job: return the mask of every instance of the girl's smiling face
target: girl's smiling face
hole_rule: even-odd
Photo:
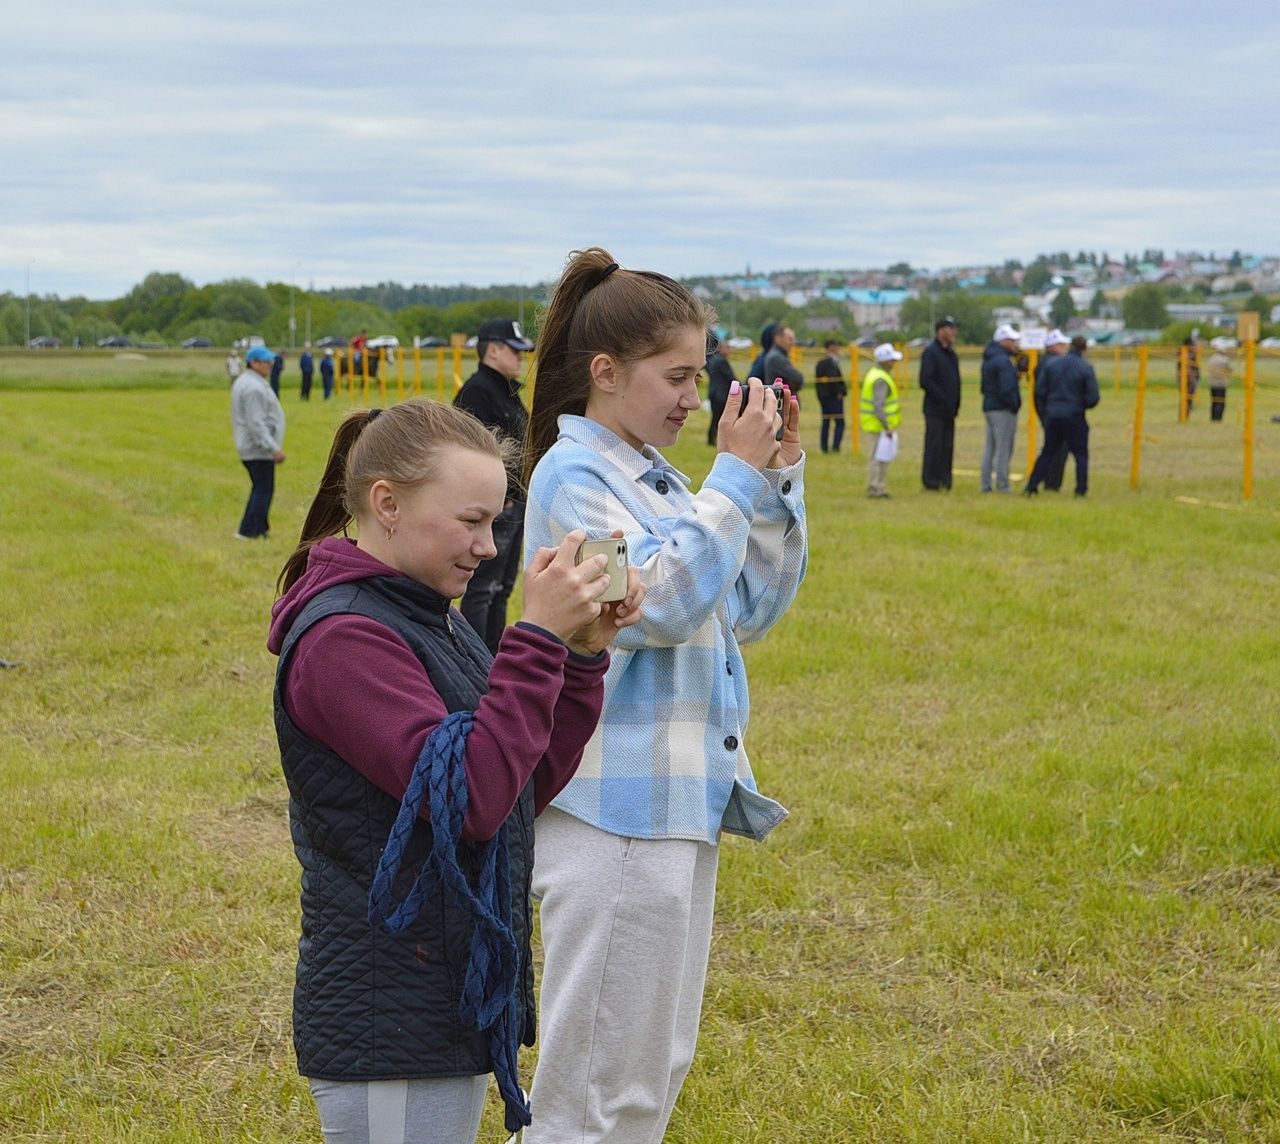
[[[701,399],[697,389],[697,379],[707,360],[707,332],[699,327],[687,327],[675,331],[665,348],[650,356],[628,364],[621,363],[603,353],[592,359],[592,389],[587,403],[586,416],[610,429],[639,452],[646,443],[660,449],[674,444],[690,412],[700,407]]]

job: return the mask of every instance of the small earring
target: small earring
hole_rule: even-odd
[[[386,528],[386,538],[389,542],[394,535],[395,529],[394,525],[393,525]]]

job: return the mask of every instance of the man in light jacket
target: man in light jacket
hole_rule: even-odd
[[[245,369],[231,386],[231,413],[234,443],[238,454],[251,479],[251,489],[235,539],[244,540],[266,538],[269,531],[268,515],[274,492],[275,466],[286,461],[282,449],[285,427],[284,410],[268,382],[277,355],[264,346],[253,346],[245,355]]]
[[[1017,368],[1013,359],[1020,341],[1020,334],[1010,325],[1002,324],[996,330],[985,350],[981,370],[981,386],[986,433],[980,472],[980,488],[985,493],[993,491],[993,470],[995,492],[1010,492],[1009,472],[1021,400]]]

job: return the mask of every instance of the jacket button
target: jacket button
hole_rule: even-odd
[[[792,487],[792,483],[788,480],[784,481],[781,487],[781,491],[784,495],[790,493]]]
[[[665,496],[669,491],[669,485],[664,479],[658,479],[655,484],[655,488],[658,493]]]
[[[724,746],[726,750],[735,751],[738,746],[738,740],[735,736],[731,735],[724,740]]]
[[[732,663],[726,663],[726,669],[728,675],[732,676]]]

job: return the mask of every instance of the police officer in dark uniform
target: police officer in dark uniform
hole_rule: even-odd
[[[922,483],[926,490],[950,490],[952,486],[952,469],[954,445],[954,428],[961,401],[961,383],[958,356],[953,348],[957,332],[956,319],[948,315],[935,322],[935,338],[923,351],[920,362],[919,382],[923,395],[923,411],[925,422],[922,470]]]
[[[520,397],[521,352],[533,349],[533,342],[525,338],[517,321],[499,318],[482,322],[477,333],[478,369],[463,385],[453,403],[519,446],[524,440],[529,415]],[[505,510],[493,521],[493,538],[498,554],[480,564],[473,575],[460,606],[464,616],[495,655],[506,624],[507,604],[518,574],[522,549],[525,497],[518,478],[520,460],[516,459],[509,473]]]

